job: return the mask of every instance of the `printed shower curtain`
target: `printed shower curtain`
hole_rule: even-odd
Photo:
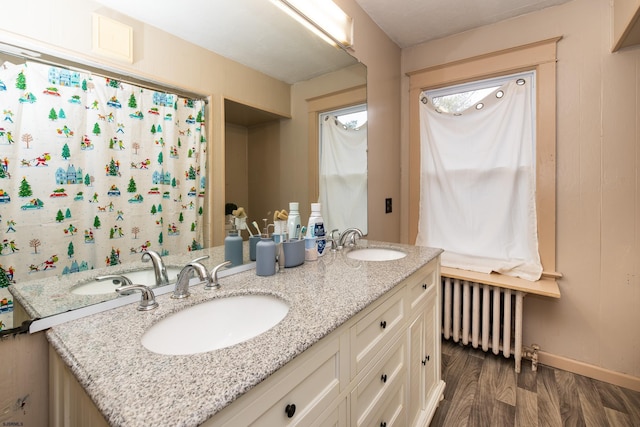
[[[530,280],[539,280],[542,270],[538,251],[537,224],[535,197],[535,157],[530,79],[520,79],[526,84],[518,84],[515,79],[505,84],[482,100],[483,108],[470,107],[461,114],[440,113],[424,93],[420,104],[421,174],[421,195],[418,236],[415,244],[443,248],[442,265],[457,268],[488,273],[493,271]]]
[[[174,94],[163,93],[111,79],[32,62],[19,65],[5,64],[0,72],[0,264],[10,281],[35,279],[113,265],[139,259],[142,251],[152,249],[164,255],[201,248],[202,236],[201,218],[205,191],[205,163],[204,101],[187,99]]]
[[[367,125],[365,124],[356,129],[347,128],[334,117],[323,121],[320,146],[319,185],[319,199],[327,233],[334,228],[342,231],[350,227],[358,227],[363,233],[367,235]]]

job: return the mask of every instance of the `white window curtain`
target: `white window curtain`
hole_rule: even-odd
[[[367,235],[367,130],[366,123],[357,129],[351,129],[346,127],[333,117],[325,116],[326,120],[321,121],[322,128],[320,145],[319,198],[326,230],[338,229],[342,231],[350,227],[356,227]]]
[[[416,244],[443,248],[442,265],[462,269],[487,273],[496,272],[533,281],[540,278],[542,271],[538,250],[535,192],[535,146],[532,98],[532,78],[517,78],[504,84],[481,101],[482,108],[471,107],[460,114],[445,114],[436,109],[424,92],[420,101],[421,169],[421,196],[418,234]]]

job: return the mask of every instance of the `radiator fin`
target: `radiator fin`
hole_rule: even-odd
[[[442,332],[445,339],[451,339],[464,345],[470,345],[474,348],[480,348],[485,352],[492,352],[497,355],[501,352],[505,358],[515,357],[515,372],[520,373],[522,354],[522,313],[524,292],[464,280],[442,277],[443,296],[442,319]]]

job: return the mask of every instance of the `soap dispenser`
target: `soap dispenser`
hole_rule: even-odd
[[[225,261],[231,261],[231,267],[238,266],[243,264],[243,240],[241,236],[240,236],[236,227],[235,222],[233,222],[227,236],[224,241],[225,255]]]
[[[267,226],[265,227],[264,232],[256,246],[256,274],[259,276],[270,276],[275,274],[276,270],[276,245],[273,239],[269,238]]]

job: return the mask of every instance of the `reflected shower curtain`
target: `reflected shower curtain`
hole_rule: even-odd
[[[367,226],[367,128],[366,124],[357,129],[349,129],[333,118],[322,122],[322,138],[320,144],[319,199],[321,204],[326,233],[334,229],[342,231],[350,227],[357,227],[366,235],[368,231]]]
[[[142,251],[150,249],[166,255],[201,248],[202,234],[201,219],[205,186],[205,163],[204,101],[188,99],[172,94],[158,92],[111,79],[36,63],[16,65],[6,64],[0,72],[0,264],[10,280],[28,280],[115,265],[139,259]]]
[[[538,250],[536,205],[535,200],[535,158],[530,79],[522,86],[514,80],[507,83],[482,100],[483,108],[470,107],[461,114],[447,114],[435,109],[424,93],[420,107],[421,169],[421,196],[418,235],[415,244],[443,248],[442,265],[457,268],[488,273],[493,271],[530,280],[539,280],[542,270]]]

